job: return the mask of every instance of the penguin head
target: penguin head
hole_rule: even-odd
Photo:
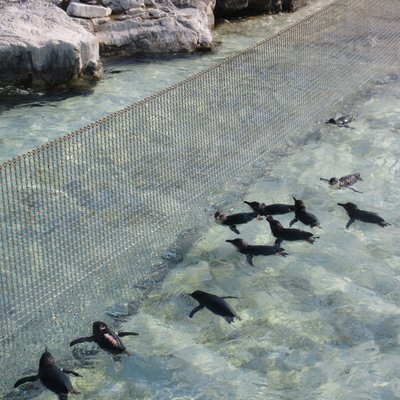
[[[93,334],[93,335],[97,335],[108,330],[108,325],[101,321],[95,321],[92,326]]]
[[[217,223],[218,222],[223,222],[226,218],[226,214],[220,211],[216,211],[214,215],[214,217]]]
[[[303,211],[305,210],[305,206],[303,201],[301,200],[299,200],[294,197],[293,198],[295,202],[295,209],[299,211]]]
[[[241,249],[247,246],[248,244],[244,240],[240,238],[236,238],[236,239],[229,240],[229,239],[224,241],[232,244],[239,249]]]
[[[206,295],[206,293],[200,290],[196,290],[190,294],[189,293],[187,294],[196,300],[200,302]]]
[[[268,215],[267,214],[266,219],[268,222],[273,222],[274,220],[272,216],[273,215]]]
[[[258,212],[260,209],[261,204],[260,203],[255,201],[251,202],[244,201],[244,203],[250,206],[253,211]]]
[[[39,362],[39,368],[47,366],[55,365],[55,360],[51,353],[47,351],[47,347],[46,346],[45,351],[42,355]]]
[[[332,124],[336,124],[336,120],[334,118],[330,118],[326,123],[326,124],[330,124],[328,123]]]
[[[335,177],[333,177],[329,179],[329,185],[335,186],[339,184],[339,179]]]
[[[336,203],[339,205],[343,207],[347,211],[354,211],[358,209],[358,206],[356,204],[349,202],[347,203]]]

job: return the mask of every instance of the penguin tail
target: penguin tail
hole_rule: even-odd
[[[383,221],[378,224],[383,227],[388,226],[389,226],[393,225],[385,221]]]
[[[314,236],[312,237],[311,237],[307,239],[306,239],[309,243],[314,244],[315,240],[319,238],[319,236]]]

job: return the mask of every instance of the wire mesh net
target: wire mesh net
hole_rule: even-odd
[[[253,161],[269,157],[290,138],[300,137],[314,125],[329,116],[333,104],[359,88],[371,78],[398,70],[400,58],[400,2],[396,0],[339,0],[310,17],[219,64],[155,95],[62,138],[0,165],[0,287],[0,347],[2,355],[2,389],[10,388],[14,377],[26,368],[30,368],[38,353],[47,345],[68,351],[68,332],[82,331],[107,308],[118,302],[139,300],[146,282],[158,281],[162,266],[161,255],[186,234],[210,223],[209,199],[224,190],[226,183],[243,173]]]

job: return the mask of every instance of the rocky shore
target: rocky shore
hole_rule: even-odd
[[[98,79],[102,77],[102,66],[101,57],[120,55],[206,51],[212,50],[214,45],[212,32],[215,22],[215,16],[225,18],[261,13],[274,13],[284,11],[292,11],[305,4],[307,0],[57,0],[0,0],[0,11],[2,15],[0,22],[0,85],[7,84],[33,86],[54,86],[83,79]]]

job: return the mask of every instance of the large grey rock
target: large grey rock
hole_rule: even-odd
[[[95,36],[76,23],[60,8],[45,0],[29,0],[22,2],[5,4],[0,21],[0,81],[5,82],[43,83],[55,85],[84,76],[86,74],[97,77],[101,76],[102,70],[99,54],[99,47]]]
[[[112,11],[109,7],[105,7],[96,5],[91,5],[75,2],[71,2],[66,10],[68,15],[76,17],[87,18],[100,18],[110,16]]]
[[[129,55],[139,53],[156,53],[189,52],[200,50],[211,49],[213,45],[213,39],[210,26],[210,21],[207,14],[207,5],[214,3],[208,0],[204,2],[197,1],[198,8],[191,7],[189,3],[181,8],[176,7],[170,0],[142,0],[145,6],[127,10],[124,14],[118,15],[108,21],[92,19],[91,23],[79,21],[88,29],[95,34],[100,44],[101,55]]]
[[[213,29],[215,25],[214,11],[216,4],[216,0],[170,0],[174,5],[179,8],[192,8],[197,9],[202,12],[205,12],[208,20],[208,25],[209,29]]]
[[[96,36],[99,40],[102,54],[112,55],[116,54],[157,53],[184,52],[192,52],[201,49],[208,49],[212,47],[213,41],[211,32],[201,22],[197,10],[191,9],[184,14],[182,13],[171,16],[159,10],[149,11],[145,19],[139,17],[126,19],[121,21],[113,21],[109,24],[101,24],[96,27]]]

